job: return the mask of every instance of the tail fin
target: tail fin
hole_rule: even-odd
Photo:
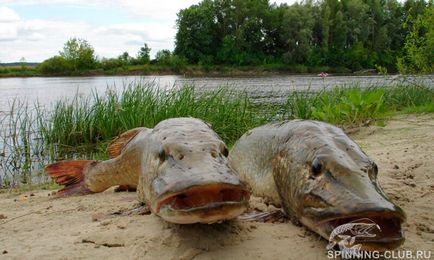
[[[83,195],[88,194],[93,192],[86,186],[84,178],[85,177],[84,172],[85,167],[91,164],[97,162],[92,160],[76,160],[74,161],[63,161],[51,164],[46,166],[45,171],[56,183],[61,185],[65,185],[64,189],[59,190],[56,195],[59,197],[65,197],[75,195]]]

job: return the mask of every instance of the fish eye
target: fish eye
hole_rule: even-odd
[[[217,158],[218,157],[218,153],[215,151],[211,151],[211,155],[213,158]]]
[[[166,159],[166,153],[164,149],[161,149],[158,155],[158,156],[160,160],[160,162],[164,162]]]
[[[316,177],[317,176],[322,172],[322,166],[321,162],[317,159],[315,159],[312,163],[311,169],[312,175]]]

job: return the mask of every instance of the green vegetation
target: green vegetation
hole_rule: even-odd
[[[322,120],[344,127],[351,127],[377,123],[382,124],[389,114],[399,112],[434,112],[434,91],[432,87],[413,84],[399,85],[391,87],[373,86],[369,88],[351,87],[338,87],[316,91],[293,91],[282,104],[259,103],[243,92],[238,92],[223,88],[211,91],[206,91],[190,86],[165,90],[152,83],[136,83],[125,87],[121,94],[109,89],[104,96],[95,94],[89,97],[78,97],[69,101],[58,101],[52,110],[43,109],[37,104],[31,105],[17,101],[11,104],[11,112],[7,114],[0,113],[0,154],[0,171],[6,174],[0,177],[0,187],[14,187],[23,183],[27,185],[48,181],[47,176],[41,172],[42,166],[54,161],[74,158],[103,159],[107,158],[105,151],[107,143],[115,136],[129,129],[140,126],[152,127],[162,120],[174,117],[197,117],[209,122],[226,143],[230,146],[247,130],[271,121],[297,118]]]
[[[325,66],[346,68],[352,71],[378,67],[386,68],[390,71],[397,71],[397,58],[400,57],[398,67],[402,73],[433,73],[433,50],[434,16],[432,0],[408,0],[403,3],[393,0],[382,1],[378,0],[336,0],[304,1],[289,6],[285,4],[276,5],[267,0],[238,1],[234,0],[204,0],[198,4],[182,10],[178,13],[175,55],[185,57],[190,64],[220,64],[243,65],[278,64],[300,65],[311,67]]]
[[[418,85],[398,85],[391,87],[372,86],[368,88],[352,87],[339,87],[329,90],[323,90],[319,92],[299,91],[292,92],[289,96],[284,106],[285,118],[293,119],[297,118],[321,120],[344,127],[350,126],[351,127],[363,125],[368,125],[377,119],[380,124],[386,115],[395,112],[433,112],[434,98],[434,89],[430,87]]]
[[[59,56],[55,56],[46,60],[41,64],[40,64],[38,68],[43,74],[52,75],[64,75],[72,71],[73,70],[73,66],[63,57]]]
[[[151,60],[149,47],[145,42],[134,57],[125,51],[116,58],[96,58],[92,45],[83,39],[73,38],[68,40],[59,55],[46,60],[36,68],[0,68],[0,76],[69,75],[85,75],[175,73],[201,75],[210,73],[235,75],[248,73],[253,74],[272,72],[295,73],[314,73],[324,71],[335,73],[348,73],[376,69],[378,73],[397,72],[407,74],[434,73],[434,0],[407,0],[403,2],[395,0],[334,0],[304,1],[290,5],[285,4],[277,5],[268,0],[205,0],[178,12],[175,51],[159,50],[155,58]]]
[[[423,14],[417,16],[416,20],[412,22],[410,18],[404,25],[410,29],[409,33],[406,37],[404,47],[404,53],[403,57],[399,58],[397,66],[400,72],[405,73],[416,73],[420,72],[425,73],[432,73],[434,69],[434,7],[431,6],[431,8],[427,8]]]
[[[87,70],[94,69],[96,66],[96,59],[93,48],[86,40],[74,38],[72,38],[66,42],[64,46],[63,51],[60,52],[60,56],[64,59],[69,66],[71,66],[72,71]]]
[[[33,64],[32,66],[20,65],[16,65],[0,66],[0,77],[5,77],[24,76],[37,76],[42,74],[38,70],[37,72],[35,65]]]
[[[287,111],[289,118],[297,118],[314,119],[328,122],[340,125],[359,125],[368,123],[372,120],[383,116],[385,107],[384,100],[384,95],[385,91],[383,88],[363,89],[356,87],[352,88],[336,88],[332,90],[321,93],[309,94],[302,94],[295,92],[288,98]]]
[[[152,128],[159,122],[167,118],[180,117],[196,117],[205,120],[211,124],[216,132],[227,142],[232,142],[253,125],[258,125],[265,122],[264,117],[254,113],[250,99],[243,93],[238,93],[223,88],[216,91],[206,92],[201,92],[190,86],[186,86],[179,89],[162,90],[150,83],[143,85],[131,85],[125,88],[121,94],[109,90],[103,98],[96,94],[89,98],[83,99],[77,98],[70,102],[58,102],[55,107],[50,119],[50,124],[44,128],[46,132],[45,139],[50,143],[60,144],[64,146],[75,146],[105,142],[117,135],[129,129],[141,126]]]

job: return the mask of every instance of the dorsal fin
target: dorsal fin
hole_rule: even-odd
[[[110,158],[114,158],[121,154],[122,149],[141,131],[145,129],[147,129],[143,127],[141,127],[137,128],[131,129],[121,134],[111,141],[108,146],[107,151]]]

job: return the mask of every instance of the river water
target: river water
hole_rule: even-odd
[[[337,85],[344,86],[357,84],[362,87],[374,85],[392,85],[401,82],[397,77],[371,76],[329,76],[325,78],[318,77],[317,75],[283,75],[252,77],[202,77],[192,78],[174,75],[167,76],[109,76],[87,77],[42,77],[20,78],[0,78],[0,112],[8,112],[11,102],[15,99],[26,100],[32,102],[38,101],[42,105],[48,105],[60,99],[71,98],[76,95],[83,96],[87,96],[95,92],[99,94],[104,94],[108,87],[113,90],[120,92],[125,85],[139,81],[145,82],[150,81],[155,82],[156,85],[163,88],[170,88],[187,84],[193,84],[197,87],[203,89],[213,89],[223,86],[227,86],[233,89],[247,91],[253,98],[270,97],[270,95],[275,95],[282,96],[290,91],[308,89],[315,90],[333,87]],[[426,84],[433,84],[433,76],[425,76],[417,79]]]

